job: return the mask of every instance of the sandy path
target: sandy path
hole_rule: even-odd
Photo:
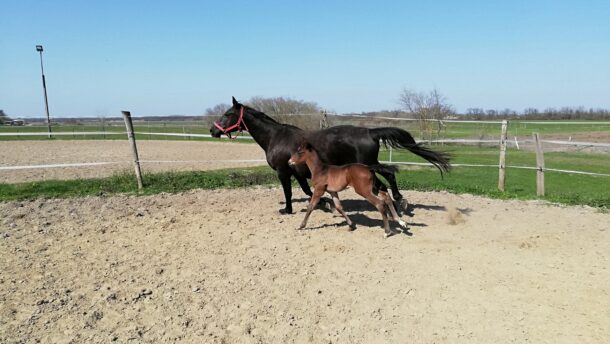
[[[118,164],[90,167],[69,167],[36,169],[0,170],[0,183],[12,183],[39,180],[91,178],[109,176],[114,173],[127,170],[132,171],[132,154],[127,141],[110,140],[59,141],[0,141],[0,166],[17,166],[68,163],[97,162],[125,162]],[[207,160],[241,160],[265,159],[264,151],[258,146],[254,144],[243,144],[228,142],[184,141],[151,141],[143,140],[138,142],[139,155],[141,160],[186,161],[206,160],[201,162],[177,163],[143,163],[143,171],[196,170],[204,170],[231,167],[240,167],[267,164],[263,162],[215,162]]]
[[[86,343],[125,342],[162,343],[178,341],[192,343],[513,343],[607,343],[610,336],[610,216],[586,207],[562,207],[533,202],[491,200],[474,196],[439,193],[405,192],[415,207],[409,222],[411,235],[400,234],[384,240],[379,215],[349,191],[343,195],[344,205],[359,229],[348,233],[341,217],[318,210],[312,214],[307,231],[294,231],[304,215],[278,216],[282,195],[279,189],[254,188],[245,190],[194,191],[177,195],[94,197],[79,199],[0,203],[0,342]],[[306,207],[303,201],[294,204],[297,211]],[[462,212],[451,211],[453,205],[459,206]]]

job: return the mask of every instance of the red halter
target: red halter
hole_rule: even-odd
[[[236,128],[239,132],[243,132],[242,126],[241,128],[242,123],[246,131],[250,131],[249,130],[243,119],[244,113],[244,106],[242,106],[240,110],[240,115],[237,122],[233,125],[226,128],[224,128],[216,121],[214,122],[214,126],[231,139],[235,139],[237,136],[236,137],[232,137],[230,131]]]

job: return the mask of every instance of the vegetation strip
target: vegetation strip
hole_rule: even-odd
[[[467,193],[502,199],[537,199],[535,187],[535,171],[525,170],[516,170],[509,173],[507,177],[506,193],[497,190],[497,171],[492,169],[480,169],[468,167],[457,167],[442,180],[437,171],[427,167],[413,167],[402,171],[397,176],[397,181],[400,188],[406,190],[433,191],[447,191],[458,194]],[[268,167],[239,168],[205,171],[151,173],[144,175],[145,188],[141,194],[147,195],[164,192],[173,193],[197,189],[237,188],[259,185],[279,185],[276,173]],[[135,178],[130,174],[120,174],[107,178],[93,179],[44,181],[16,184],[0,184],[0,201],[46,198],[61,198],[91,196],[103,196],[117,194],[138,194]],[[549,174],[547,178],[547,193],[543,200],[573,205],[587,205],[607,210],[610,206],[610,186],[603,177],[580,176],[576,181],[573,176],[562,174]]]

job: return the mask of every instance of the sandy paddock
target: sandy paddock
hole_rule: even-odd
[[[196,191],[176,195],[94,197],[75,199],[0,203],[0,343],[165,343],[170,342],[209,343],[607,343],[610,337],[610,216],[587,207],[565,207],[536,202],[489,200],[481,197],[435,193],[405,192],[414,207],[409,221],[409,234],[399,234],[384,240],[379,214],[348,190],[343,195],[345,208],[359,228],[350,233],[339,214],[314,211],[306,231],[295,231],[303,216],[305,201],[295,202],[296,215],[282,216],[277,213],[283,193],[275,187],[234,190]]]
[[[39,180],[107,177],[115,173],[125,171],[133,171],[132,154],[128,141],[124,140],[83,140],[65,141],[0,141],[0,167],[91,162],[118,162],[117,164],[89,167],[68,167],[36,169],[0,170],[0,183],[13,183]],[[190,141],[157,141],[142,140],[137,142],[140,159],[146,161],[173,161],[170,163],[142,162],[144,172],[199,170],[265,165],[265,162],[230,162],[226,160],[265,160],[264,152],[258,145],[228,142]]]

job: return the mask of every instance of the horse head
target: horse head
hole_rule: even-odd
[[[225,133],[228,137],[231,137],[230,133],[243,130],[247,130],[247,128],[243,122],[243,118],[245,107],[241,104],[232,96],[232,102],[233,106],[223,114],[221,118],[214,122],[210,130],[210,132],[213,137],[219,138]]]

